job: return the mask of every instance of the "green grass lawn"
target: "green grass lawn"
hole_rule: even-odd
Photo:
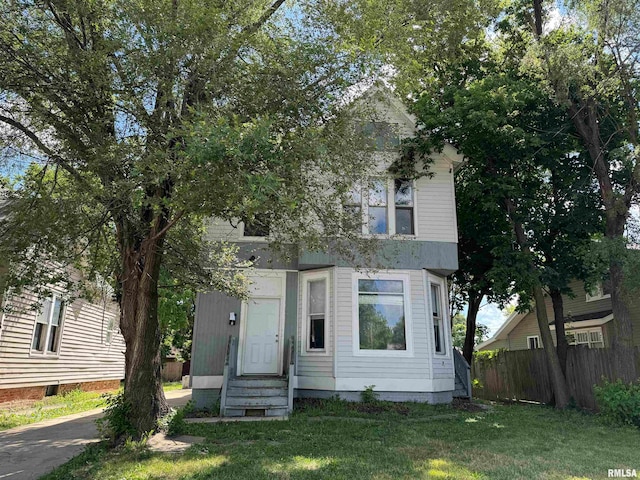
[[[26,425],[67,415],[78,413],[104,406],[104,400],[101,393],[91,392],[83,392],[79,390],[75,390],[63,395],[59,395],[48,397],[29,405],[25,407],[3,408],[0,407],[0,431],[6,430],[14,427]],[[180,382],[173,382],[164,384],[165,391],[177,390],[181,388]]]
[[[44,478],[48,480],[61,479],[229,479],[377,479],[555,479],[606,478],[609,468],[640,468],[640,430],[632,428],[614,428],[603,425],[598,418],[574,411],[557,412],[548,407],[519,405],[499,406],[488,412],[464,412],[441,406],[408,405],[387,411],[383,408],[368,408],[363,412],[334,401],[323,407],[316,404],[296,411],[286,422],[267,422],[187,425],[184,433],[206,437],[206,443],[192,447],[184,454],[161,454],[128,447],[113,452],[100,445],[91,446],[81,455]]]

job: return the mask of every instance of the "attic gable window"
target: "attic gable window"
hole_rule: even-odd
[[[399,125],[387,122],[379,122],[373,121],[363,124],[362,131],[365,136],[371,139],[373,148],[377,151],[397,150],[400,144]]]

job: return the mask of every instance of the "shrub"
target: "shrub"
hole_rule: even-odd
[[[160,427],[167,435],[172,436],[183,434],[187,425],[184,419],[187,414],[193,411],[194,405],[190,400],[186,405],[176,410],[172,409],[166,416],[161,419]]]
[[[601,415],[607,422],[620,425],[634,425],[640,427],[640,382],[626,384],[621,379],[614,382],[605,381],[601,386],[594,386],[594,390],[597,403]]]
[[[129,422],[128,417],[131,407],[129,403],[125,401],[123,391],[116,394],[106,394],[102,396],[105,400],[106,406],[103,417],[96,420],[98,431],[101,437],[114,444],[121,439],[127,439],[133,437],[136,432],[132,424]]]
[[[369,385],[371,386],[366,386],[364,390],[361,393],[361,398],[363,403],[373,403],[377,402],[378,398],[378,395],[374,390],[375,385]]]

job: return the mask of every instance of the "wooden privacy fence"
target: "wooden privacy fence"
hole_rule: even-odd
[[[181,381],[182,377],[183,369],[183,363],[176,361],[167,361],[162,367],[161,373],[161,377],[163,381],[168,382],[172,382]]]
[[[514,351],[499,351],[490,357],[483,355],[475,357],[472,364],[472,376],[474,380],[473,393],[476,397],[489,400],[521,400],[545,403],[551,403],[553,399],[552,388],[544,349]],[[593,388],[594,385],[603,383],[603,377],[612,381],[617,378],[612,349],[605,348],[569,347],[567,359],[567,382],[570,393],[577,405],[583,408],[593,410],[597,409]],[[640,347],[635,348],[635,357],[637,368],[640,373]]]

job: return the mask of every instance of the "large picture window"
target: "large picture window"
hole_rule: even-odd
[[[404,284],[403,280],[381,279],[357,279],[359,350],[388,350],[403,351],[407,350],[406,315]]]
[[[44,301],[43,308],[36,320],[32,345],[32,350],[43,353],[58,353],[59,349],[61,331],[64,313],[64,303],[61,298],[53,296],[53,299],[48,299]]]

